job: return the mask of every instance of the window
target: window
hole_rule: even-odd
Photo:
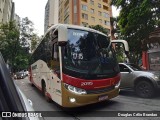
[[[98,4],[98,8],[101,8],[101,4],[99,2]]]
[[[90,4],[93,5],[94,5],[94,0],[90,0]]]
[[[87,0],[82,0],[83,2],[87,2]]]
[[[109,26],[110,24],[110,22],[106,20],[104,22],[105,25]]]
[[[88,7],[86,5],[82,5],[82,10],[87,11]]]
[[[123,65],[119,64],[120,72],[129,72],[130,69],[127,67]]]
[[[159,58],[160,52],[152,52],[148,54],[149,56],[148,55],[149,63],[149,69],[151,70],[160,71],[160,56]],[[156,46],[156,45],[157,44],[157,46],[159,46],[158,44],[159,43],[155,43],[152,45]]]
[[[86,20],[88,20],[88,15],[84,13],[82,13],[82,18]]]
[[[102,19],[99,19],[99,23],[102,23]]]
[[[102,12],[100,11],[98,11],[98,15],[101,16],[102,16]]]
[[[95,17],[91,17],[92,21],[95,21]]]
[[[91,13],[94,13],[94,9],[91,9]]]
[[[110,17],[108,13],[104,12],[103,15],[105,18],[109,18]]]
[[[114,51],[112,47],[110,46],[109,48],[110,42],[110,41],[109,37],[93,32],[86,31],[82,30],[74,29],[68,29],[68,44],[62,48],[62,57],[63,73],[66,74],[71,75],[74,77],[78,77],[78,78],[91,80],[99,78],[110,78],[112,75],[112,77],[118,74],[119,73],[119,69],[115,67],[118,65],[113,63],[116,63],[116,59]],[[112,69],[115,68],[117,69]]]
[[[107,6],[103,5],[103,9],[107,11],[108,11],[109,8]]]
[[[82,26],[86,27],[87,25],[88,27],[88,23],[84,22],[82,22]]]
[[[108,4],[108,0],[103,0],[104,3]]]

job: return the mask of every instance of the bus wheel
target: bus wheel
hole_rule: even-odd
[[[44,83],[42,86],[42,91],[43,95],[45,98],[47,102],[51,102],[51,97],[50,99],[47,95],[46,89],[46,85]]]

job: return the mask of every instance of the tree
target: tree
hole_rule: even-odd
[[[110,18],[111,30],[111,35],[112,39],[124,39],[124,36],[121,35],[120,28],[118,24],[118,21],[119,17],[112,17]]]
[[[100,25],[92,25],[88,27],[99,31],[107,35],[109,34],[109,30]]]
[[[17,27],[13,21],[5,24],[1,24],[0,27],[0,50],[3,56],[5,61],[9,64],[12,69],[13,72],[20,70],[25,69],[28,67],[28,60],[30,55],[29,52],[29,47],[28,41],[36,35],[33,31],[34,31],[33,23],[27,18],[24,18],[20,24],[20,27]]]
[[[156,27],[160,27],[160,4],[159,0],[112,0],[112,5],[114,5],[118,8],[121,8],[120,15],[118,21],[118,26],[119,24],[121,34],[123,35],[128,42],[130,47],[131,54],[130,59],[137,64],[141,56],[142,51],[146,51],[148,49],[147,45],[149,40],[149,33],[153,31]]]
[[[35,36],[34,30],[35,30],[33,26],[34,26],[33,22],[31,21],[26,17],[24,18],[22,18],[20,25],[20,42],[23,47],[28,47],[29,48],[32,46],[28,43],[30,43],[30,41],[32,41],[33,36]]]
[[[0,50],[3,56],[5,61],[10,63],[13,66],[15,60],[15,56],[19,55],[18,54],[18,50],[20,49],[19,36],[20,34],[14,23],[15,22],[10,22],[6,24],[1,24],[0,29],[1,32],[0,37],[1,38],[0,41]]]
[[[31,52],[35,50],[37,46],[40,41],[40,37],[38,36],[36,35],[38,34],[33,34],[31,40]]]

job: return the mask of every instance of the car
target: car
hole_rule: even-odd
[[[25,76],[24,72],[16,72],[14,76],[15,79],[24,79],[25,77]]]
[[[24,76],[28,76],[29,73],[26,69],[19,72],[23,72]]]
[[[123,89],[131,89],[135,91],[137,95],[143,98],[150,98],[154,96],[156,92],[156,90],[159,90],[160,86],[160,71],[145,71],[138,66],[134,64],[128,63],[119,63],[119,65],[121,76],[121,83],[120,88]]]

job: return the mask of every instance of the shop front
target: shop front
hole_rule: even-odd
[[[145,68],[147,70],[160,71],[160,28],[150,34],[150,42],[149,46],[150,44],[150,49],[148,51],[144,51],[142,54],[142,58],[143,68]]]

